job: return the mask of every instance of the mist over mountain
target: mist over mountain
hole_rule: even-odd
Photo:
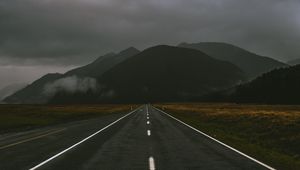
[[[287,64],[292,65],[296,65],[300,64],[300,58],[292,60],[291,60],[287,62]]]
[[[1,89],[0,90],[0,100],[1,100],[10,95],[25,87],[28,84],[24,83],[18,83],[16,84],[11,84],[6,86]]]
[[[50,98],[54,96],[54,94],[49,94],[50,91],[55,93],[59,91],[59,92],[64,91],[68,92],[70,88],[76,89],[80,89],[79,86],[87,86],[81,82],[86,82],[87,79],[95,77],[100,76],[106,71],[113,67],[119,63],[140,52],[136,48],[131,47],[117,54],[111,53],[105,55],[100,57],[93,62],[85,66],[74,69],[69,71],[64,74],[57,74],[59,73],[52,74],[48,74],[35,81],[23,89],[5,98],[3,102],[12,103],[44,103],[48,102]]]
[[[74,69],[69,71],[64,74],[65,77],[75,75],[83,77],[87,76],[88,77],[98,77],[102,75],[102,74],[116,65],[139,53],[140,51],[137,49],[133,47],[129,47],[129,48],[122,51],[117,54],[113,53],[109,53],[105,55],[100,57],[90,64],[89,64],[85,66]]]
[[[300,64],[292,67],[276,69],[257,78],[249,83],[242,85],[238,86],[233,94],[230,95],[231,100],[235,102],[244,103],[258,103],[265,104],[263,103],[274,104],[300,104],[300,97],[299,99],[300,91]]]
[[[48,83],[50,83],[62,77],[62,74],[56,73],[50,73],[52,74],[48,74],[35,81],[31,84],[20,90],[10,96],[6,97],[3,101],[7,103],[18,103],[29,104],[34,103],[32,104],[38,103],[36,104],[42,103],[46,103],[48,99],[46,95],[45,97],[44,90],[44,86]]]
[[[88,77],[81,78],[74,75],[72,76],[61,78],[45,85],[44,88],[44,94],[50,97],[52,97],[57,93],[61,92],[62,91],[69,93],[81,92],[84,93],[88,91],[92,91],[94,92],[98,91],[100,87],[98,84],[96,79]]]
[[[199,50],[209,55],[210,56],[220,60],[228,61],[234,64],[243,70],[247,75],[249,79],[252,79],[262,74],[263,73],[270,71],[276,68],[287,66],[287,65],[283,63],[268,57],[261,56],[248,51],[236,46],[230,44],[217,42],[204,42],[200,43],[182,43],[177,46],[181,47],[190,48]]]
[[[149,48],[128,59],[109,70],[102,75],[97,77],[98,82],[103,88],[97,94],[89,92],[83,93],[59,93],[51,99],[51,103],[69,103],[70,101],[74,103],[80,103],[84,101],[103,102],[118,102],[122,103],[135,102],[151,102],[174,101],[189,101],[195,99],[204,94],[233,86],[241,82],[245,79],[244,73],[236,66],[228,62],[215,59],[197,50],[162,45]]]
[[[151,47],[145,50],[141,51],[131,47],[118,53],[110,53],[100,57],[92,63],[69,71],[64,74],[48,74],[37,80],[31,84],[4,99],[8,103],[110,103],[165,102],[196,101],[222,101],[270,103],[282,102],[276,97],[281,96],[286,97],[293,94],[285,95],[285,89],[288,93],[297,92],[297,86],[293,85],[297,79],[297,74],[292,74],[296,69],[292,69],[295,67],[276,69],[280,67],[285,67],[288,65],[269,58],[260,56],[229,44],[221,43],[199,43],[197,44],[181,44],[177,47],[162,45]],[[248,80],[257,76],[259,77],[249,83],[243,84]],[[267,72],[275,68],[275,70],[265,74],[261,77],[261,73]],[[266,97],[265,96],[274,96],[274,101]],[[279,74],[280,70],[287,73]],[[284,100],[290,102],[296,99]],[[285,70],[294,70],[290,72]]]

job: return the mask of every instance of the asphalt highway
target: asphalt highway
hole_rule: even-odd
[[[185,170],[236,169],[247,170],[272,169],[272,168],[230,147],[183,123],[164,112],[157,109],[149,105],[144,105],[137,109],[127,114],[118,114],[110,115],[96,119],[73,122],[62,125],[40,129],[25,133],[0,136],[0,170],[20,169],[63,170],[89,169],[112,170]]]

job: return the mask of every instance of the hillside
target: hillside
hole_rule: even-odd
[[[85,86],[86,81],[85,77],[97,77],[102,75],[102,74],[121,62],[140,52],[136,48],[131,47],[117,54],[111,53],[100,57],[93,62],[85,66],[74,69],[69,71],[64,74],[48,74],[35,81],[29,85],[25,88],[5,98],[3,102],[12,103],[46,103],[52,96],[52,94],[49,95],[46,88],[55,84],[55,88],[62,88],[57,85],[60,83],[64,83],[63,88],[79,88],[76,86]],[[74,83],[80,83],[79,85]],[[58,89],[54,89],[55,91]]]
[[[296,59],[288,61],[287,64],[292,65],[296,65],[300,64],[300,58],[298,59]]]
[[[43,93],[44,89],[44,85],[58,79],[62,77],[62,74],[56,73],[52,74],[48,74],[35,81],[31,84],[13,94],[5,98],[3,101],[7,103],[21,103],[25,104],[34,103],[43,103],[47,102],[47,99]]]
[[[28,84],[24,83],[17,83],[15,84],[11,84],[6,86],[1,89],[0,90],[0,100],[1,100],[10,95],[25,87]]]
[[[150,102],[173,101],[187,101],[195,99],[204,94],[217,90],[233,86],[244,80],[244,73],[237,67],[229,62],[217,60],[197,50],[182,48],[167,46],[156,46],[145,50],[140,53],[117,65],[97,78],[98,82],[103,88],[96,94],[90,91],[83,93],[76,93],[68,94],[64,92],[58,93],[50,102],[61,103],[76,102],[80,103],[84,101],[111,102]]]
[[[270,71],[276,68],[287,66],[287,65],[271,58],[266,57],[258,55],[238,47],[230,44],[225,43],[211,42],[204,42],[202,43],[196,43],[192,44],[184,43],[179,44],[180,47],[195,49],[199,50],[217,59],[231,62],[243,70],[247,75],[249,79],[252,79],[262,74],[263,73]]]
[[[296,65],[291,67],[278,69],[272,71],[261,76],[257,78],[251,82],[237,87],[235,92],[231,96],[232,100],[236,102],[257,103],[283,104],[300,104],[300,97],[299,99],[300,91],[300,65]]]
[[[64,76],[65,77],[75,75],[83,77],[97,77],[101,76],[104,72],[110,69],[119,63],[126,60],[132,56],[133,56],[139,53],[140,51],[133,47],[131,47],[129,48],[124,50],[117,54],[113,53],[110,53],[98,58],[98,59],[93,62],[92,63],[85,66],[74,69],[65,73]]]

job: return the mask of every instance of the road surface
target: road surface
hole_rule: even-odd
[[[261,165],[262,163],[250,159],[231,149],[196,131],[190,127],[176,120],[165,113],[149,105],[145,105],[130,113],[110,115],[97,119],[74,122],[52,127],[37,130],[26,133],[0,136],[0,170],[21,169],[39,169],[44,170],[48,169],[63,170],[89,169],[93,170],[97,169],[110,170],[148,170],[196,170],[203,169],[207,170],[212,169],[247,169],[251,170],[268,169],[267,165]]]

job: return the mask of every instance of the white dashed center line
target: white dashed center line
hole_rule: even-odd
[[[155,170],[155,164],[154,159],[151,155],[149,158],[149,170]]]
[[[151,155],[149,158],[149,170],[155,170],[155,164],[154,159]],[[147,122],[148,126],[150,123],[149,119],[149,115],[148,106],[146,107],[147,109],[146,108],[147,112],[146,111],[147,115]],[[151,130],[147,130],[147,135],[150,136],[151,136]]]

